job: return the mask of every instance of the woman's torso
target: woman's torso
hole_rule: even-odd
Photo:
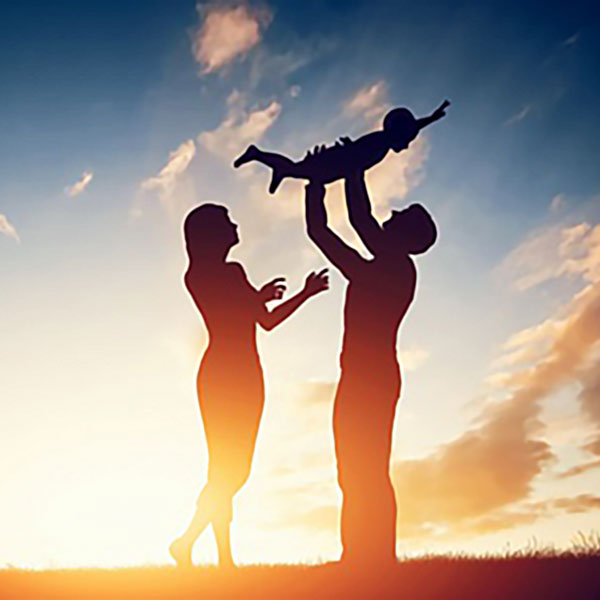
[[[229,370],[230,376],[234,369],[239,370],[245,367],[260,368],[256,339],[256,326],[259,299],[256,292],[247,279],[241,267],[234,263],[225,263],[217,267],[210,269],[191,266],[185,276],[185,284],[203,318],[208,331],[209,341],[202,362],[203,368],[210,366],[219,370]]]

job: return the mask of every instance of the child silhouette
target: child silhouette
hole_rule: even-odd
[[[273,170],[269,191],[273,195],[283,179],[287,177],[310,180],[315,183],[326,184],[345,177],[347,173],[366,170],[380,162],[391,149],[397,153],[406,148],[422,128],[442,118],[450,102],[445,100],[430,116],[418,119],[406,108],[395,108],[386,114],[383,124],[383,129],[366,134],[354,141],[347,137],[343,137],[331,147],[317,146],[301,160],[296,162],[281,154],[263,151],[254,145],[250,145],[245,152],[234,161],[233,166],[237,168],[251,161],[256,161],[266,165]]]

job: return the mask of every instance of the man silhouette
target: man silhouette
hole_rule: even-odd
[[[381,225],[373,218],[363,172],[353,172],[345,179],[345,194],[351,224],[373,257],[369,261],[340,239],[327,225],[327,216],[324,204],[325,190],[323,184],[312,182],[306,186],[306,222],[308,236],[348,281],[344,310],[344,331],[341,358],[341,375],[335,398],[333,421],[338,480],[343,496],[341,520],[342,561],[385,566],[395,561],[396,501],[389,474],[393,422],[401,385],[400,371],[396,356],[396,345],[398,328],[414,297],[416,281],[416,269],[411,255],[423,253],[433,245],[437,236],[436,226],[427,211],[420,205],[414,204],[401,211],[392,211],[392,216]]]

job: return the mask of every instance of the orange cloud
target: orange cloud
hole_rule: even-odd
[[[243,59],[252,48],[258,44],[261,38],[261,30],[267,27],[272,19],[272,14],[265,8],[259,9],[253,8],[246,4],[224,6],[216,3],[205,7],[199,6],[199,11],[204,14],[203,24],[195,34],[193,39],[192,48],[195,59],[203,66],[202,73],[207,74],[219,70],[232,62],[237,57]]]
[[[399,504],[399,535],[404,536],[425,533],[424,524],[433,524],[447,528],[454,528],[462,521],[486,515],[500,508],[526,498],[530,494],[532,482],[554,456],[548,443],[531,437],[537,426],[538,409],[534,404],[512,400],[504,404],[490,416],[484,424],[467,432],[454,441],[441,447],[432,455],[420,460],[402,461],[393,465],[392,474]]]

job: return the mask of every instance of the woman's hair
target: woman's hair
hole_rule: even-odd
[[[223,206],[211,203],[207,203],[199,206],[190,211],[185,219],[183,227],[186,247],[190,260],[206,256],[211,256],[221,251],[223,246],[222,237],[222,224],[227,218],[227,208]]]

